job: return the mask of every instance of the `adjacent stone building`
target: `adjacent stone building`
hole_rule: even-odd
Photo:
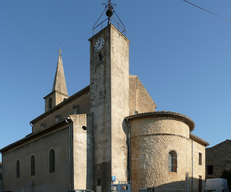
[[[2,162],[0,162],[0,192],[2,189]]]
[[[231,170],[231,140],[228,140],[227,138],[227,140],[220,143],[212,147],[208,148],[206,148],[206,174],[207,178],[220,178],[224,170],[229,171]]]
[[[129,40],[121,31],[111,23],[109,17],[108,25],[89,39],[90,45],[90,84],[70,97],[67,92],[63,64],[60,50],[54,82],[51,93],[44,97],[45,101],[45,112],[31,121],[32,127],[32,132],[24,138],[1,149],[3,164],[3,189],[9,191],[22,192],[64,192],[70,189],[90,189],[98,192],[105,191],[111,183],[112,176],[116,176],[116,181],[132,181],[133,192],[140,188],[147,187],[154,187],[155,191],[202,191],[205,178],[205,147],[209,144],[191,133],[195,126],[193,121],[188,117],[182,114],[168,111],[155,111],[157,106],[137,76],[129,75]],[[107,13],[112,7],[109,2]]]

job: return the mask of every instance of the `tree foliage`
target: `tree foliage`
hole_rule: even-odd
[[[229,189],[231,189],[231,168],[229,171],[225,170],[223,172],[221,176],[221,178],[227,179],[228,183]]]

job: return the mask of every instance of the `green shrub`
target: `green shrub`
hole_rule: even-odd
[[[229,188],[231,191],[231,168],[229,171],[225,170],[223,172],[221,176],[221,178],[227,179]]]

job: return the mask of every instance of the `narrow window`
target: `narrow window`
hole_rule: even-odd
[[[49,98],[48,105],[49,105],[49,109],[53,108],[52,107],[52,98]]]
[[[99,61],[103,60],[102,59],[102,53],[100,53],[98,54],[99,58]]]
[[[34,176],[35,174],[35,157],[33,156],[31,156],[31,176]]]
[[[102,182],[101,178],[98,178],[97,181],[97,186],[101,186],[101,180]]]
[[[202,192],[202,176],[199,176],[199,183],[198,188],[198,192]]]
[[[102,178],[97,178],[97,181],[96,192],[101,192],[102,190],[101,191],[102,186],[101,188],[102,182]]]
[[[52,150],[50,150],[49,157],[49,167],[50,171],[49,169],[50,173],[55,172],[55,152],[52,148]]]
[[[171,172],[177,172],[177,155],[175,151],[170,151],[168,155],[168,171]]]
[[[202,165],[202,153],[199,152],[199,165]]]
[[[20,178],[20,163],[18,159],[16,162],[16,178]]]
[[[207,174],[209,175],[213,175],[213,165],[208,165],[207,168]]]

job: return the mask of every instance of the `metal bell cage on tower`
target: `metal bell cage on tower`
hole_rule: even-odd
[[[94,25],[93,28],[93,36],[105,27],[110,24],[112,24],[116,26],[120,32],[126,36],[126,29],[124,25],[115,11],[114,7],[118,6],[116,4],[111,4],[111,0],[106,0],[109,2],[105,3],[107,4],[103,3],[102,6],[105,6],[103,13],[101,15]],[[106,10],[106,16],[109,18],[107,18],[98,24],[99,21],[102,16],[105,12]],[[113,16],[114,12],[117,18],[118,18],[119,22],[118,22]],[[99,31],[96,29],[100,29]]]

